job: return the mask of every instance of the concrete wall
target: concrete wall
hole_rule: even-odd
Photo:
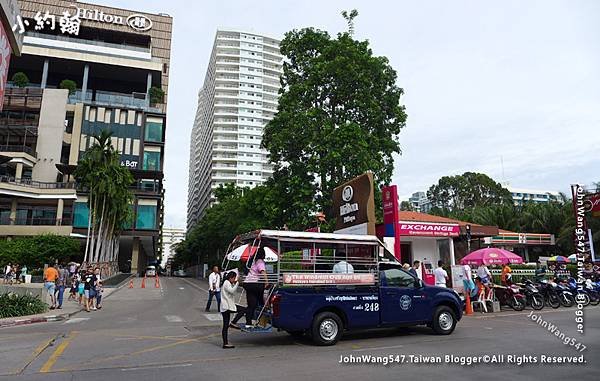
[[[68,90],[64,89],[44,89],[40,114],[40,119],[38,131],[37,150],[37,157],[38,161],[32,171],[32,179],[36,181],[45,182],[55,182],[58,172],[55,165],[60,163],[63,135],[65,128],[65,122]]]

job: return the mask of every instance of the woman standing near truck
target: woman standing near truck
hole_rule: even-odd
[[[260,247],[256,252],[252,259],[252,263],[249,272],[244,281],[243,287],[246,292],[247,303],[246,318],[246,325],[252,325],[252,320],[254,316],[254,313],[259,301],[264,298],[264,290],[268,285],[268,281],[265,262],[265,253],[264,248]]]

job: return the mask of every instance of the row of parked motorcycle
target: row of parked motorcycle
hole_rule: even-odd
[[[547,306],[554,308],[559,308],[560,306],[571,307],[577,303],[581,303],[585,306],[590,305],[596,305],[600,304],[600,281],[587,278],[581,290],[575,278],[571,277],[566,279],[532,281],[528,279],[523,279],[522,283],[512,283],[502,290],[504,292],[496,292],[496,295],[501,304],[507,305],[517,311],[522,311],[527,305],[536,310],[540,310]]]

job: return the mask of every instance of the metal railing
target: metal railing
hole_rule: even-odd
[[[17,179],[11,176],[0,176],[0,183],[6,183],[21,186],[31,187],[41,189],[75,189],[75,183],[55,182],[42,182],[36,181],[29,179]]]
[[[0,225],[32,226],[69,226],[72,224],[71,218],[63,218],[59,219],[55,218],[33,217],[19,217],[15,218],[5,217],[0,217]]]
[[[35,156],[32,148],[27,146],[17,145],[4,145],[0,146],[0,152],[21,152],[26,153],[30,155]]]

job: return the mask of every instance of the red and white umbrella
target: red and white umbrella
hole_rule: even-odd
[[[246,261],[255,254],[258,248],[249,244],[245,244],[233,250],[226,256],[228,260],[233,261]],[[278,262],[278,256],[275,250],[268,247],[264,247],[265,253],[265,262]]]
[[[460,260],[461,265],[473,265],[478,266],[482,263],[486,265],[511,264],[519,264],[523,263],[523,259],[519,256],[509,251],[495,248],[483,248],[470,253]]]

